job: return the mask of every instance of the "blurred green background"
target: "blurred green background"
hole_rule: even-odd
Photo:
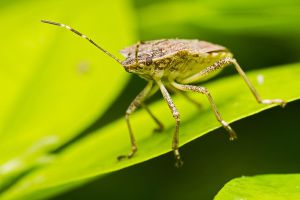
[[[296,0],[279,1],[263,0],[244,1],[232,0],[223,1],[219,0],[160,0],[92,1],[70,1],[0,0],[1,40],[1,89],[2,93],[0,109],[1,128],[0,137],[3,141],[11,137],[0,147],[2,159],[18,155],[22,150],[22,145],[14,146],[13,141],[21,141],[26,135],[19,137],[20,132],[36,122],[35,118],[29,119],[26,114],[31,113],[53,112],[49,118],[28,136],[34,138],[46,126],[59,123],[63,130],[70,133],[62,136],[62,142],[50,148],[52,153],[60,153],[94,131],[123,116],[127,107],[131,101],[145,85],[145,81],[136,76],[127,75],[122,68],[82,40],[57,28],[38,23],[40,19],[54,20],[70,24],[90,36],[114,54],[120,49],[138,41],[165,38],[197,38],[226,46],[231,50],[245,71],[284,64],[300,62],[300,2]],[[219,129],[192,142],[181,148],[185,163],[184,168],[176,169],[173,165],[173,157],[171,153],[99,178],[95,178],[89,183],[52,198],[52,200],[83,199],[212,199],[225,183],[236,176],[272,173],[300,173],[300,134],[299,121],[300,101],[291,102],[284,110],[276,107],[232,124],[240,138],[234,143],[229,142],[223,130]],[[228,68],[216,78],[236,73],[234,69]],[[53,105],[42,109],[43,105],[38,106],[40,98]],[[75,75],[65,72],[75,66],[79,72]],[[85,95],[96,101],[83,108],[86,103]],[[64,128],[67,123],[79,124],[71,130]],[[67,98],[70,102],[59,102],[58,96]],[[0,190],[8,189],[15,183],[13,181]],[[156,101],[161,98],[159,94],[149,101]],[[19,122],[24,121],[25,127],[17,127]],[[75,130],[81,130],[75,135],[71,133]],[[114,85],[104,85],[108,81]],[[45,87],[45,82],[49,83],[49,88]],[[59,90],[48,91],[53,87]],[[70,121],[79,117],[79,121]],[[10,134],[6,131],[14,128]],[[54,127],[51,132],[59,130]],[[60,79],[64,85],[58,84]]]

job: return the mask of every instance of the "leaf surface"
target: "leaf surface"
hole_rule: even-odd
[[[88,35],[115,55],[117,50],[133,42],[135,35],[133,30],[131,6],[126,0],[122,1],[115,0],[107,2],[94,1],[89,3],[68,1],[20,1],[16,3],[11,2],[0,8],[0,22],[3,27],[0,32],[3,49],[1,53],[0,78],[0,89],[1,93],[0,104],[0,191],[4,190],[17,179],[37,166],[52,159],[47,154],[74,138],[100,116],[114,100],[127,82],[129,76],[120,65],[83,39],[68,31],[61,28],[41,23],[41,19],[47,19],[68,24]],[[117,14],[113,15],[110,20],[102,20],[109,14],[108,7]],[[111,27],[112,21],[115,28],[108,29],[102,27]],[[75,14],[80,12],[80,17]]]
[[[150,108],[154,114],[159,114],[159,119],[163,121],[165,126],[165,131],[156,135],[152,131],[155,125],[145,111],[142,110],[133,115],[131,119],[133,130],[136,136],[139,150],[135,156],[131,159],[119,162],[115,158],[121,154],[128,153],[130,148],[129,144],[128,131],[123,118],[108,125],[79,141],[64,151],[54,156],[48,164],[31,172],[2,194],[2,199],[35,199],[44,198],[71,188],[81,184],[99,176],[145,161],[171,151],[171,144],[172,134],[174,130],[174,121],[171,116],[168,106],[162,100],[151,105]],[[238,75],[234,76],[225,78],[214,81],[205,85],[210,91],[224,119],[229,123],[259,112],[274,106],[258,105],[243,81]],[[287,101],[292,101],[300,98],[300,80],[298,76],[300,72],[300,64],[292,64],[272,68],[253,71],[247,74],[263,98],[281,98]],[[201,111],[180,96],[175,96],[174,101],[181,113],[182,123],[180,129],[180,144],[183,145],[215,129],[220,127],[212,113],[206,98],[199,94],[192,94],[191,96],[203,104]],[[244,133],[237,131],[239,135]],[[224,135],[227,134],[224,129]]]
[[[251,177],[244,177],[236,178],[228,182],[219,192],[216,196],[214,200],[234,200],[238,199],[257,200],[292,200],[300,198],[300,174],[272,174],[270,175],[259,175]]]

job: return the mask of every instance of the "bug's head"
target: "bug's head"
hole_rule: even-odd
[[[122,63],[122,65],[127,72],[131,73],[135,73],[135,70],[136,66],[131,66],[133,65],[128,64],[124,61],[126,61],[125,59]]]
[[[150,68],[143,63],[134,63],[136,62],[129,64],[128,65],[125,61],[127,60],[123,61],[124,64],[123,65],[124,68],[127,72],[132,73],[138,75],[143,78],[149,80],[151,79],[151,68]]]
[[[139,53],[137,53],[137,45],[133,45],[122,50],[119,52],[126,58],[121,63],[127,72],[136,74],[141,75],[146,75],[151,73],[151,71],[153,68],[151,67],[153,63],[152,57],[147,54]]]
[[[152,63],[152,60],[148,62],[145,61],[147,60],[138,59],[138,60],[134,58],[127,57],[122,63],[122,64],[124,68],[127,72],[132,73],[139,75],[141,75],[143,77],[147,77],[147,75],[150,75],[153,68],[151,67]]]

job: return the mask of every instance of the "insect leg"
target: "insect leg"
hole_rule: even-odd
[[[158,127],[154,129],[154,132],[161,132],[164,128],[163,124],[158,120],[148,107],[145,103],[141,103],[141,105],[148,113],[158,126]]]
[[[133,133],[132,130],[130,122],[129,117],[142,103],[151,91],[153,83],[153,81],[149,81],[145,88],[139,93],[129,106],[127,110],[126,111],[125,117],[127,124],[129,132],[131,144],[131,151],[128,155],[124,155],[118,156],[118,160],[121,160],[125,158],[130,158],[134,155],[137,150],[137,147],[135,138]]]
[[[218,69],[226,67],[228,65],[233,64],[238,72],[242,77],[249,88],[256,99],[258,103],[265,104],[272,104],[276,103],[281,105],[283,108],[286,104],[286,102],[280,99],[262,99],[257,91],[253,86],[249,79],[248,79],[246,75],[240,66],[235,59],[230,57],[226,57],[226,58],[220,60],[213,64],[212,66],[208,67],[196,74],[181,81],[181,83],[185,84],[197,81],[200,78],[205,76],[211,72],[212,72]]]
[[[143,102],[142,101],[141,105],[148,113],[154,121],[158,126],[158,127],[154,129],[154,132],[161,132],[164,128],[163,124],[158,119],[151,111],[147,105]],[[154,95],[157,91],[159,89],[157,85],[155,85],[153,86],[151,91],[147,97],[147,99]]]
[[[237,138],[235,131],[229,126],[227,122],[223,120],[217,108],[211,95],[209,91],[204,87],[189,85],[185,85],[179,84],[175,82],[170,83],[176,88],[183,91],[192,91],[204,94],[208,99],[212,109],[217,119],[228,132],[229,134],[230,140],[233,140]]]
[[[183,96],[186,100],[190,102],[200,109],[202,108],[202,107],[201,103],[200,103],[194,99],[189,96],[189,95],[184,92],[183,92],[172,86],[170,86],[167,88],[173,91],[171,92],[178,93]]]
[[[178,167],[182,166],[183,163],[181,159],[178,147],[179,145],[179,133],[180,119],[180,115],[171,98],[171,97],[166,88],[160,80],[157,80],[157,83],[159,86],[163,96],[167,103],[172,113],[174,120],[175,118],[176,124],[174,134],[173,133],[172,147],[175,157],[176,161],[175,166]]]
[[[265,104],[280,104],[281,107],[284,107],[286,104],[287,103],[283,100],[279,99],[262,99],[258,92],[257,91],[253,86],[249,79],[248,79],[246,75],[236,60],[232,58],[228,58],[228,62],[233,64],[238,72],[242,77],[246,83],[249,88],[256,99],[258,103]]]

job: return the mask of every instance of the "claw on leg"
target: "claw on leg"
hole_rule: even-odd
[[[158,127],[153,129],[154,134],[155,133],[159,133],[163,131],[164,129],[164,127],[161,123]]]
[[[258,101],[260,102],[259,103],[268,105],[273,104],[278,104],[283,108],[285,107],[287,103],[285,103],[287,102],[281,99],[263,99]]]
[[[232,141],[236,139],[237,139],[237,135],[235,131],[230,127],[228,123],[223,120],[221,120],[221,122],[222,126],[226,129],[229,135],[229,140]]]
[[[125,159],[129,159],[133,157],[133,156],[136,152],[137,151],[137,147],[136,146],[132,146],[132,151],[127,155],[121,155],[117,157],[117,160],[120,161]]]
[[[175,167],[178,168],[182,167],[183,165],[183,161],[181,159],[180,154],[178,149],[174,149],[173,152],[174,150],[175,161],[176,159],[175,163]]]

